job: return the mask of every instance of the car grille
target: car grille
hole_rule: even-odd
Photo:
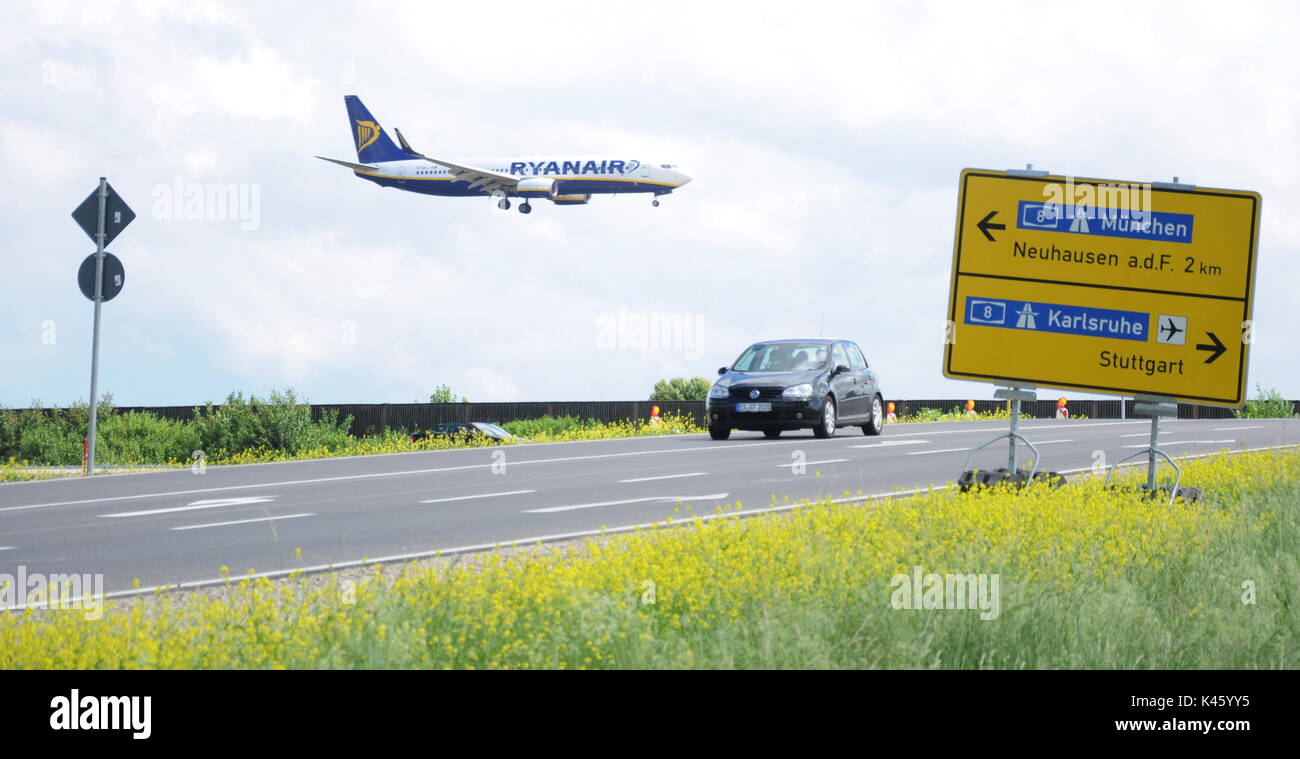
[[[735,401],[766,400],[776,400],[781,398],[784,388],[782,387],[758,387],[748,386],[746,387],[732,387],[730,390],[730,398]],[[749,392],[756,389],[759,391],[759,397],[751,399]]]

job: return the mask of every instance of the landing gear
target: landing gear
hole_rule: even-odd
[[[501,198],[498,202],[498,207],[502,210],[509,210],[511,206],[510,201],[505,198]]]
[[[660,201],[658,199],[654,199],[651,203],[652,207],[657,207],[660,205]]]
[[[518,209],[521,214],[529,214],[532,210],[530,202],[525,201],[520,205]]]

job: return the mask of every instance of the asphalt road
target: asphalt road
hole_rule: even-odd
[[[103,573],[107,592],[129,591],[137,577],[143,587],[219,580],[219,571],[271,573],[442,551],[474,550],[517,541],[550,540],[694,515],[712,515],[723,505],[758,511],[773,503],[825,496],[853,498],[952,482],[961,472],[969,449],[1007,428],[1007,422],[891,424],[880,438],[864,437],[857,428],[842,429],[836,438],[818,441],[809,433],[791,433],[772,441],[756,433],[734,433],[729,441],[712,441],[705,435],[513,446],[209,468],[200,474],[185,470],[0,485],[0,572]],[[1023,422],[1022,431],[1041,448],[1044,468],[1063,472],[1088,470],[1101,454],[1111,463],[1146,446],[1149,421],[1041,421]],[[1161,447],[1173,456],[1300,444],[1300,423],[1290,420],[1162,421]],[[1006,465],[1006,441],[985,448],[974,464],[985,469]]]

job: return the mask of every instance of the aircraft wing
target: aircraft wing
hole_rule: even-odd
[[[431,158],[413,150],[401,134],[399,129],[394,130],[403,149],[413,156],[448,169],[455,180],[468,182],[470,188],[481,188],[490,193],[499,190],[513,190],[520,178],[498,172],[440,159]]]
[[[371,172],[378,171],[378,167],[371,165],[355,163],[320,156],[316,156],[317,158],[346,167],[353,169],[355,171],[366,171]]]

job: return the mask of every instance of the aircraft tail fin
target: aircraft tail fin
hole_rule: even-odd
[[[359,98],[354,95],[348,95],[344,98],[357,152],[358,161],[367,164],[389,161],[407,160],[413,157],[396,146]]]

